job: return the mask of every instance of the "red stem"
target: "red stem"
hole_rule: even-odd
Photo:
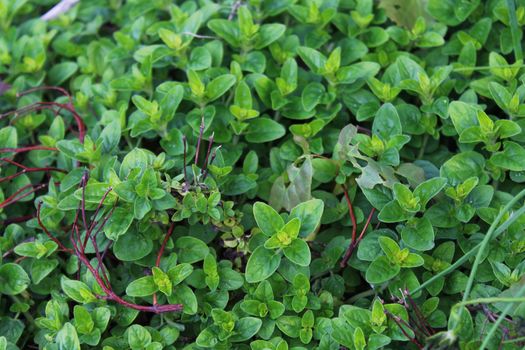
[[[408,329],[409,329],[413,331],[411,327],[401,318],[393,314],[387,310],[385,310],[385,312],[396,324],[400,329],[407,339],[418,347],[418,349],[423,350],[424,348],[418,341],[415,337],[410,337],[406,331],[403,327],[404,324]]]
[[[209,143],[204,163],[203,168],[201,171],[201,176],[203,173],[203,171],[206,171],[208,164],[208,162],[211,151],[213,144],[214,137],[214,133],[213,132],[209,139]]]
[[[106,295],[97,295],[96,297],[100,299],[113,301],[126,307],[140,311],[158,313],[182,311],[183,304],[177,304],[145,306],[132,303],[127,301],[116,295],[112,288],[104,268],[103,267],[103,256],[101,257],[95,240],[96,236],[104,226],[107,221],[113,212],[115,205],[111,211],[100,224],[96,234],[92,235],[93,230],[97,224],[93,225],[93,223],[90,225],[91,229],[86,231],[86,235],[92,240],[97,257],[97,261],[99,266],[95,268],[87,257],[83,246],[79,231],[79,227],[78,223],[83,205],[81,203],[76,212],[70,236],[71,241],[74,249],[67,251],[75,254],[79,260],[79,264],[83,264],[91,273],[100,287]],[[50,236],[49,232],[39,220],[39,223],[46,233]],[[85,183],[83,180],[80,185],[85,188]],[[99,203],[101,206],[104,201],[104,196]],[[171,228],[167,235],[171,235],[173,229]],[[102,271],[103,275],[99,272],[99,267]],[[106,251],[103,252],[105,256]]]
[[[15,153],[19,153],[37,150],[56,151],[57,151],[57,148],[38,145],[33,145],[35,146],[29,146],[17,148],[0,148],[0,153],[11,153],[11,152]]]
[[[72,96],[64,89],[60,87],[54,86],[42,86],[38,87],[35,87],[19,93],[16,96],[20,97],[25,95],[36,91],[47,90],[54,90],[59,92],[66,96],[69,100],[67,104],[62,104],[54,102],[39,102],[39,104],[44,105],[51,105],[68,110],[73,116],[76,122],[78,129],[80,142],[82,143],[84,142],[85,130],[84,124],[81,117],[76,111],[73,104]]]
[[[175,225],[175,223],[172,223],[168,230],[168,231],[164,239],[160,249],[157,256],[156,263],[156,267],[159,267],[162,256],[168,241],[173,232]]]
[[[96,209],[94,214],[93,217],[94,218],[89,228],[86,232],[86,237],[84,238],[84,242],[83,244],[85,250],[85,248],[87,243],[88,237],[98,222],[97,220],[96,222],[96,218],[104,202],[110,191],[112,191],[112,187],[109,187],[104,194]]]
[[[85,201],[85,189],[89,178],[89,174],[87,170],[85,170],[82,176],[81,180],[82,194],[81,209],[83,224],[86,231],[88,230],[86,222]]]
[[[7,226],[8,225],[12,223],[18,223],[27,221],[35,217],[34,214],[30,214],[28,215],[23,216],[12,218],[11,218],[4,220],[3,224]]]
[[[183,166],[184,182],[183,191],[186,192],[189,185],[188,180],[186,167],[187,157],[187,141],[186,136],[183,135],[182,137],[183,143],[183,148],[184,146],[183,153]]]
[[[357,244],[358,243],[363,239],[364,235],[365,234],[367,229],[370,224],[371,220],[376,209],[374,208],[373,207],[368,217],[364,227],[363,228],[357,240]]]
[[[342,186],[344,194],[344,195],[346,199],[348,207],[352,225],[352,230],[351,241],[354,242],[356,241],[357,230],[357,226],[356,219],[352,203],[348,193],[347,187],[344,185]]]
[[[203,136],[204,128],[205,128],[204,119],[204,115],[201,119],[201,124],[199,130],[199,137],[197,141],[196,153],[195,154],[194,164],[197,165],[199,155],[200,151],[200,147]]]
[[[24,186],[17,191],[12,195],[6,199],[1,203],[0,204],[0,209],[1,209],[10,205],[17,202],[18,201],[47,186],[47,184],[42,184],[35,186],[32,190],[17,197],[16,196],[18,195],[28,188],[34,186],[31,184],[29,184]]]
[[[40,215],[42,203],[40,201],[37,207],[37,220],[40,227],[44,230],[45,234],[59,246],[61,250],[67,252],[72,253],[72,250],[64,246],[62,242],[60,242],[57,238],[50,234],[50,233],[43,223],[42,223]]]
[[[209,165],[213,164],[214,161],[216,157],[217,153],[217,151],[221,149],[222,145],[219,145],[214,151],[209,162]],[[203,182],[206,178],[208,174],[208,165],[207,163],[206,168],[204,171],[202,180]]]
[[[34,87],[21,92],[17,93],[17,98],[18,98],[36,91],[47,90],[53,90],[61,92],[64,95],[69,98],[69,103],[72,103],[72,98],[70,94],[64,89],[60,87],[56,86],[40,86],[38,87]]]
[[[53,167],[43,167],[41,168],[27,167],[21,164],[9,159],[5,158],[0,158],[0,160],[17,166],[23,169],[23,170],[11,175],[1,178],[0,179],[0,183],[4,182],[5,181],[9,181],[21,175],[27,173],[44,171],[42,172],[48,172],[53,171],[57,172],[68,173],[65,170]]]
[[[175,225],[174,221],[170,226],[161,246],[157,255],[156,263],[155,266],[158,267],[160,266],[160,262],[164,251],[168,241],[173,232]],[[153,304],[157,306],[157,296],[155,292],[153,295]]]
[[[425,336],[431,336],[435,333],[434,332],[432,328],[428,322],[411,296],[408,290],[403,291],[403,293],[407,298],[411,307],[414,312],[416,316],[417,320],[415,323],[418,326]]]
[[[359,237],[354,241],[352,240],[349,245],[341,262],[340,265],[342,268],[346,267],[346,266],[354,251],[357,247],[360,242],[363,238],[370,223],[374,213],[375,213],[375,208],[372,208],[372,209],[363,228],[360,233]]]

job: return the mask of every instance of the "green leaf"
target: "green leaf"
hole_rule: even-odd
[[[379,71],[381,67],[378,63],[372,62],[359,62],[343,68],[338,70],[336,75],[338,83],[345,84],[351,84],[359,80],[366,80],[376,75]]]
[[[115,243],[113,247],[113,251],[115,255],[119,260],[126,261],[133,261],[138,260],[148,255],[152,251],[153,247],[153,243],[151,239],[147,239],[142,235],[134,231],[130,231],[125,234],[119,237]]]
[[[49,83],[52,85],[59,86],[76,73],[78,69],[78,65],[73,62],[63,62],[53,66],[49,71]]]
[[[277,122],[272,119],[265,117],[260,117],[254,120],[250,120],[247,128],[243,133],[247,141],[251,143],[264,143],[273,141],[285,136],[286,130],[281,124]]]
[[[398,253],[400,252],[400,248],[398,244],[392,239],[386,236],[380,236],[378,240],[381,248],[388,258],[393,261],[397,260]]]
[[[193,237],[187,236],[183,236],[185,237],[180,237],[176,240],[175,244],[178,254],[180,263],[187,263],[192,264],[199,261],[203,260],[208,255],[209,251],[208,246],[201,240]]]
[[[517,143],[509,141],[505,141],[504,144],[504,150],[493,154],[490,159],[490,162],[494,165],[501,168],[510,170],[515,171],[521,171],[525,170],[525,150],[522,146]]]
[[[283,24],[272,23],[274,24],[266,24],[261,26],[258,33],[255,38],[254,48],[258,50],[263,48],[269,45],[280,38],[284,33],[287,27]]]
[[[249,86],[248,86],[244,80],[243,80],[239,82],[235,91],[235,95],[234,100],[235,104],[245,109],[251,109],[252,107],[252,98]]]
[[[126,178],[129,174],[131,170],[136,169],[146,169],[148,165],[148,157],[145,151],[139,148],[135,148],[125,156],[120,167],[119,176],[121,179]]]
[[[322,98],[325,91],[325,87],[321,84],[316,82],[312,82],[305,86],[302,92],[301,96],[301,100],[303,108],[307,111],[311,111],[318,105]]]
[[[212,58],[210,52],[204,47],[195,47],[191,52],[189,62],[189,66],[188,68],[193,70],[198,71],[206,69],[210,67],[212,63]]]
[[[419,198],[413,194],[407,186],[403,184],[399,183],[395,183],[393,187],[394,197],[399,204],[403,210],[408,211],[413,213],[418,211],[421,209],[420,202]]]
[[[263,247],[264,246],[260,246],[254,250],[250,256],[247,263],[245,275],[246,281],[249,283],[254,283],[262,281],[270,277],[277,269],[281,261],[281,255],[274,252]]]
[[[410,218],[413,214],[406,211],[401,207],[397,201],[391,201],[385,205],[378,215],[378,219],[383,222],[388,223],[398,222],[406,220]]]
[[[511,101],[512,97],[511,93],[503,86],[495,82],[490,82],[489,85],[489,90],[492,97],[498,106],[502,109],[506,111],[508,111],[510,108]]]
[[[235,342],[242,342],[248,340],[254,336],[260,329],[262,325],[262,320],[258,318],[252,317],[244,317],[236,321],[234,329],[234,335],[230,339],[230,341]]]
[[[239,42],[240,34],[238,26],[234,22],[223,19],[213,19],[208,22],[208,26],[212,31],[225,40],[234,47],[239,47]]]
[[[418,185],[415,189],[413,194],[420,199],[421,208],[425,208],[428,201],[438,194],[445,186],[447,182],[446,178],[439,177],[435,177],[424,182]]]
[[[26,290],[30,283],[29,277],[25,271],[20,265],[13,263],[6,263],[0,266],[0,293],[7,295],[17,295]]]
[[[284,226],[284,221],[280,215],[270,206],[262,202],[256,202],[253,207],[253,214],[258,226],[265,235],[271,236],[281,230]]]
[[[468,128],[479,125],[477,115],[478,109],[472,105],[464,102],[458,101],[454,101],[449,104],[448,112],[454,126],[459,136]]]
[[[57,334],[55,339],[58,349],[63,349],[80,350],[81,348],[80,343],[77,332],[74,326],[67,321]]]
[[[59,264],[59,261],[56,259],[42,259],[38,260],[33,260],[30,272],[31,278],[34,284],[38,284],[53,272]]]
[[[168,121],[172,120],[184,96],[184,89],[182,85],[177,85],[170,89],[161,100],[160,105],[162,112],[163,120]]]
[[[495,128],[500,138],[506,138],[514,136],[520,134],[522,130],[520,126],[515,122],[510,120],[502,119],[501,120],[497,120],[495,123]]]
[[[84,148],[81,143],[77,140],[61,140],[56,143],[56,146],[61,153],[70,158],[75,159],[76,159],[76,154],[84,151]],[[0,137],[0,142],[1,140],[1,135]]]
[[[446,25],[455,26],[459,24],[469,17],[472,12],[476,9],[479,4],[480,0],[474,0],[462,3],[460,7],[454,0],[429,0],[427,7],[427,10],[430,15]]]
[[[18,141],[18,137],[17,133],[16,128],[15,128],[11,126],[7,126],[9,127],[4,127],[0,129],[0,144],[3,147],[13,148],[17,147]]]
[[[113,212],[112,216],[108,220],[104,228],[104,232],[109,239],[114,240],[118,240],[119,236],[123,235],[127,232],[133,221],[134,217],[133,213],[128,209],[121,207],[117,207]]]
[[[235,84],[236,80],[235,76],[231,74],[225,74],[220,76],[219,76],[212,80],[206,87],[206,97],[209,103],[221,97],[225,93]]]
[[[301,58],[311,70],[315,73],[321,72],[321,69],[325,67],[327,61],[326,57],[319,52],[315,50],[308,47],[298,47],[297,52]]]
[[[173,288],[173,293],[168,299],[170,303],[175,304],[183,304],[183,313],[190,315],[196,315],[198,308],[198,303],[197,298],[194,293],[192,289],[185,284],[179,284]]]
[[[401,236],[403,240],[407,246],[416,250],[422,251],[431,250],[434,246],[434,231],[431,223],[429,219],[424,217],[422,218],[415,218],[408,221],[406,225],[402,228],[401,232]]]
[[[119,120],[115,120],[107,125],[102,131],[99,137],[100,140],[102,140],[102,149],[104,153],[108,154],[112,152],[118,145],[120,141],[121,137],[121,125]]]
[[[400,270],[400,266],[396,264],[392,264],[386,256],[379,256],[371,263],[366,272],[366,282],[373,284],[378,284],[383,283],[393,278],[398,274]]]
[[[422,257],[417,254],[411,253],[409,253],[407,257],[402,261],[400,265],[401,267],[410,268],[421,266],[425,263]]]
[[[47,246],[39,242],[25,242],[18,245],[14,248],[14,251],[17,255],[31,257],[39,259],[44,256],[49,255]],[[49,244],[52,249],[50,253],[57,248],[57,244],[50,240]]]
[[[155,101],[152,102],[147,100],[143,97],[139,95],[135,95],[132,97],[132,101],[139,110],[145,114],[149,116],[152,116],[158,113],[158,109],[159,107],[157,102]]]
[[[331,336],[338,342],[337,346],[340,344],[346,347],[346,348],[353,349],[354,347],[353,339],[354,327],[350,326],[346,320],[341,317],[338,317],[331,320],[333,330]]]
[[[88,303],[96,301],[97,299],[86,284],[80,281],[75,280],[71,280],[65,277],[61,277],[61,286],[64,293],[73,300],[80,303]]]
[[[167,296],[170,296],[172,292],[172,284],[170,279],[167,274],[157,267],[153,267],[152,269],[152,273],[154,284],[157,286],[158,290]]]
[[[281,316],[276,323],[277,326],[283,333],[292,338],[296,338],[299,337],[299,333],[302,327],[301,324],[301,318],[294,316]]]
[[[445,162],[440,169],[440,176],[447,178],[450,185],[455,186],[458,184],[463,182],[469,178],[475,176],[481,179],[486,177],[484,170],[485,166],[485,158],[479,153],[472,151],[467,151],[455,155]]]
[[[152,339],[151,335],[147,329],[140,325],[134,324],[127,329],[127,335],[129,347],[133,350],[140,350],[144,349],[151,343]]]
[[[400,120],[396,109],[391,103],[386,103],[378,110],[372,126],[373,133],[378,135],[384,140],[388,140],[394,136],[402,134],[402,129]]]
[[[310,249],[307,243],[301,239],[294,239],[291,244],[283,249],[285,255],[289,260],[298,265],[303,266],[308,266],[311,261],[311,256]]]
[[[315,232],[319,225],[320,224],[324,209],[324,202],[319,199],[313,199],[302,203],[294,207],[290,212],[289,220],[296,218],[300,219],[301,227],[299,233],[299,237],[303,238]]]
[[[95,325],[90,313],[85,307],[79,305],[75,305],[74,310],[74,319],[75,327],[79,333],[84,334],[90,334],[93,329]]]
[[[193,271],[193,266],[187,263],[183,263],[169,269],[167,273],[171,281],[171,282],[174,286],[180,283],[190,276]]]
[[[153,276],[145,276],[131,282],[126,288],[126,294],[133,297],[144,297],[149,296],[158,291],[160,289],[155,282]]]

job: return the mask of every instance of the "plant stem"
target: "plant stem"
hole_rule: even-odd
[[[50,171],[66,173],[68,172],[66,170],[53,167],[43,167],[41,168],[27,167],[21,164],[7,158],[0,158],[0,161],[3,161],[9,163],[18,167],[22,168],[22,170],[14,174],[0,178],[0,183],[11,180],[26,173],[37,172],[52,172]]]
[[[35,146],[29,146],[17,148],[0,148],[0,153],[21,153],[36,150],[38,150],[57,151],[57,148],[53,147],[49,147],[37,145],[33,145]]]
[[[520,30],[517,19],[516,14],[515,0],[506,0],[508,12],[509,12],[509,19],[511,32],[512,42],[513,42],[515,59],[517,61],[523,60],[523,56],[522,49],[520,39]]]
[[[429,134],[425,133],[423,137],[423,139],[421,147],[419,151],[417,159],[422,159],[425,153],[425,152],[429,137]]]
[[[506,341],[502,342],[505,344],[507,344],[519,342],[525,342],[525,336],[517,338],[513,339],[510,339]]]
[[[463,303],[467,301],[473,286],[474,281],[477,271],[489,242],[490,242],[495,231],[504,215],[525,195],[525,188],[515,196],[499,213],[489,228],[489,229],[483,240],[480,244],[476,257],[471,270],[469,278],[466,285],[462,300]],[[459,312],[458,319],[460,320],[464,309],[462,307]],[[514,219],[518,217],[515,214]]]
[[[352,225],[352,231],[351,238],[352,242],[355,242],[357,234],[357,224],[352,202],[349,196],[347,187],[344,185],[342,186],[345,198],[346,199],[350,217]]]
[[[489,297],[485,298],[481,298],[473,299],[463,302],[456,304],[456,306],[463,306],[475,304],[491,304],[501,302],[511,302],[509,303],[518,302],[525,302],[525,297]]]
[[[27,311],[23,311],[22,313],[32,328],[35,328],[35,321],[32,315]],[[18,297],[14,295],[10,295],[9,297],[11,298],[14,303],[22,303]]]
[[[429,279],[413,290],[411,291],[412,295],[416,293],[429,285],[439,278],[444,276],[454,271],[477,252],[480,247],[482,243],[479,243],[466,253],[453,264],[444,270],[435,275]],[[493,233],[496,237],[505,230],[518,218],[525,213],[525,206],[514,213],[511,218],[510,218],[498,227],[498,229]]]
[[[486,348],[490,340],[498,328],[499,326],[504,320],[507,314],[511,311],[514,306],[515,308],[514,302],[513,304],[512,302],[507,305],[489,331],[485,337],[479,349],[482,350]],[[525,285],[521,286],[521,287],[517,293],[517,299],[520,299],[525,293]]]

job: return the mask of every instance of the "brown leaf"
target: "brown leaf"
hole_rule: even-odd
[[[399,26],[402,26],[408,29],[412,29],[418,17],[422,16],[428,18],[428,17],[424,10],[426,5],[426,0],[379,0],[379,7],[384,9],[388,17]]]

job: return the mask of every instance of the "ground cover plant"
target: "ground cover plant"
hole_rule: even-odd
[[[356,349],[523,349],[525,342],[525,79],[522,50],[525,0],[278,0],[218,1],[120,0],[62,1],[57,9],[53,0],[0,0],[0,350],[7,349],[178,349],[323,350]]]

